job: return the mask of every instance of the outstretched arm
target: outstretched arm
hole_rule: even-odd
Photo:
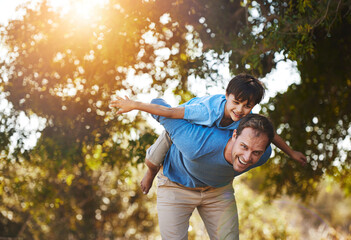
[[[123,98],[117,96],[117,99],[110,102],[110,107],[116,107],[120,109],[117,111],[117,115],[118,114],[126,113],[133,110],[138,110],[150,113],[150,114],[176,119],[183,119],[184,117],[184,107],[175,107],[177,108],[168,107],[160,105],[147,103],[144,103],[137,101],[130,100],[126,95],[124,100]]]
[[[295,151],[289,147],[286,143],[280,136],[275,133],[275,134],[274,138],[272,142],[280,149],[296,161],[297,161],[303,165],[305,165],[307,161],[306,156],[300,152],[296,151]]]

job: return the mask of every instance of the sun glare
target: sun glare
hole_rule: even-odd
[[[73,14],[72,17],[80,19],[84,21],[90,20],[96,17],[97,9],[103,6],[108,3],[108,0],[55,0],[49,0],[50,5],[54,8],[53,9],[61,11],[64,15],[68,13]]]

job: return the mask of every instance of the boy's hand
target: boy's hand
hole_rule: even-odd
[[[109,106],[112,107],[116,107],[120,109],[115,113],[119,114],[126,113],[135,109],[135,101],[131,100],[126,96],[125,95],[125,99],[122,98],[117,96],[116,99],[111,101]]]
[[[296,161],[298,161],[301,165],[305,166],[307,162],[307,159],[305,155],[300,152],[296,151],[293,151],[292,155],[291,153],[291,158],[292,158]]]

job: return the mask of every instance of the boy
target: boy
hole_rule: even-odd
[[[254,106],[262,100],[265,91],[263,85],[259,80],[248,74],[239,74],[230,81],[226,90],[226,95],[215,95],[192,99],[186,103],[174,108],[170,108],[154,104],[150,104],[133,101],[128,98],[124,99],[119,97],[115,101],[111,101],[111,107],[119,107],[117,114],[125,113],[134,110],[141,110],[152,114],[169,118],[184,119],[189,121],[189,122],[210,127],[215,126],[219,128],[232,130],[236,129],[240,122],[240,119],[249,114]],[[145,162],[149,169],[141,182],[141,187],[144,194],[147,194],[169,148],[172,143],[166,132],[163,132],[154,144],[148,150]],[[305,165],[306,158],[302,153],[293,151],[276,133],[273,140],[275,145],[295,160]]]

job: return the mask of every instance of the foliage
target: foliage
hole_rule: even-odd
[[[351,62],[351,54],[350,50],[351,34],[344,30],[351,27],[351,17],[344,19],[336,19],[334,28],[321,27],[314,29],[314,51],[312,55],[306,55],[298,68],[301,74],[301,83],[291,85],[285,94],[278,94],[263,110],[268,113],[275,122],[283,137],[296,149],[304,149],[309,161],[309,166],[301,171],[291,163],[284,160],[284,156],[278,152],[276,158],[280,159],[278,168],[269,165],[268,177],[273,180],[279,192],[300,192],[303,197],[312,192],[317,184],[324,175],[332,176],[343,188],[346,194],[351,194],[351,181],[348,173],[351,166],[351,149],[349,145],[351,110],[349,103],[351,99],[351,72],[348,66]],[[341,13],[344,17],[350,9],[341,9]],[[267,181],[266,186],[270,185],[272,181]]]
[[[2,179],[2,190],[1,194],[2,212],[6,219],[2,228],[7,230],[1,233],[9,237],[22,237],[26,239],[94,239],[124,237],[132,239],[153,230],[155,219],[151,217],[134,182],[130,182],[132,166],[144,159],[145,149],[156,138],[139,115],[130,120],[112,121],[115,117],[108,107],[110,96],[113,91],[129,87],[121,84],[127,73],[125,67],[130,65],[130,55],[111,51],[120,32],[112,32],[106,39],[105,45],[99,46],[101,25],[78,23],[74,20],[55,11],[44,2],[33,9],[27,8],[23,19],[11,21],[3,32],[3,38],[8,48],[8,60],[2,63],[2,78],[10,80],[2,82],[3,90],[9,93],[7,98],[13,105],[14,111],[24,111],[29,116],[34,114],[45,119],[47,123],[35,148],[26,154],[21,154],[21,148],[14,154],[15,160],[8,154],[9,136],[2,137],[2,146],[9,158],[1,164]],[[14,130],[8,131],[5,127],[3,133],[10,136]],[[2,125],[6,127],[6,119],[2,117]],[[123,50],[133,52],[124,45]],[[136,137],[130,138],[131,132],[135,133]],[[134,39],[129,47],[134,48]],[[127,20],[128,25],[134,23]]]
[[[242,176],[234,182],[237,202],[239,208],[241,229],[246,228],[240,236],[244,239],[337,239],[350,239],[351,212],[349,208],[350,200],[342,191],[339,185],[330,178],[323,179],[317,186],[318,192],[316,196],[307,203],[296,198],[285,196],[271,200],[265,196],[259,194],[257,187],[259,179],[255,179],[256,172]],[[258,235],[264,233],[263,236],[257,237]]]

